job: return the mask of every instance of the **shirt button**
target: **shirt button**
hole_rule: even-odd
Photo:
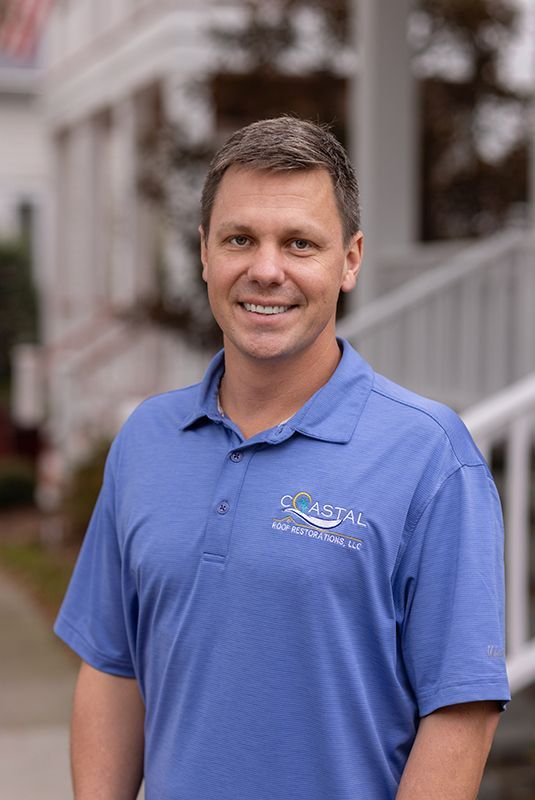
[[[230,458],[233,462],[237,463],[241,461],[243,457],[243,453],[239,451],[235,451],[230,454]]]
[[[222,501],[218,504],[217,508],[217,512],[222,515],[226,514],[229,511],[230,507],[229,503],[226,501]]]

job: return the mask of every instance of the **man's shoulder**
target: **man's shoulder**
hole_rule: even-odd
[[[406,430],[408,436],[416,431],[422,435],[447,442],[450,446],[459,463],[463,465],[481,464],[483,459],[463,421],[453,409],[443,403],[418,394],[395,383],[382,375],[375,373],[371,395],[372,405],[385,423],[397,426],[401,431]]]

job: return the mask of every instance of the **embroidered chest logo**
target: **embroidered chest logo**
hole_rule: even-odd
[[[281,497],[280,504],[283,513],[283,517],[273,517],[272,528],[278,531],[320,540],[353,550],[360,550],[363,545],[363,540],[358,534],[368,527],[362,512],[328,503],[323,504],[313,498],[309,492],[299,491],[294,495],[286,494]]]

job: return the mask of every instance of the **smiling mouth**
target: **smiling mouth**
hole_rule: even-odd
[[[272,306],[264,305],[260,305],[249,303],[241,303],[242,306],[246,311],[266,315],[275,315],[284,313],[294,307],[290,305],[288,306],[276,305]]]

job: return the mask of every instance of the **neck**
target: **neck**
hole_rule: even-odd
[[[280,423],[289,418],[301,408],[307,400],[329,380],[340,360],[340,351],[335,338],[319,353],[315,353],[313,358],[306,352],[282,359],[268,359],[262,361],[248,357],[238,351],[229,343],[225,341],[225,369],[220,388],[220,401],[225,413],[240,429],[245,438],[249,438]]]

